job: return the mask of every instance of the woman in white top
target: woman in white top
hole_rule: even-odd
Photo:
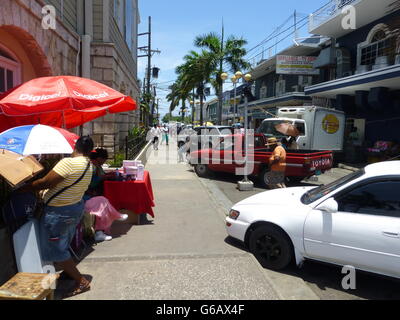
[[[154,150],[158,150],[159,136],[160,138],[161,132],[161,131],[157,124],[154,124],[154,125],[150,132],[151,138],[153,145]]]

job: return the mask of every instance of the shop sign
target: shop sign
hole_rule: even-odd
[[[303,56],[297,56],[277,55],[276,73],[279,74],[306,75],[319,75],[320,72],[319,69],[314,69],[313,64],[317,57]]]

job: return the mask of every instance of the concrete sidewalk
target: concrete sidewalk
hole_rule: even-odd
[[[155,219],[147,224],[134,226],[118,223],[113,226],[113,241],[96,244],[93,250],[78,266],[82,273],[93,276],[92,290],[72,299],[147,299],[155,300],[164,299],[188,299],[201,300],[206,299],[243,300],[270,300],[291,298],[280,293],[279,283],[267,275],[251,254],[241,248],[228,243],[224,220],[225,210],[220,207],[210,192],[201,182],[188,165],[176,163],[177,153],[176,143],[172,142],[169,147],[161,146],[158,151],[152,151],[146,169],[150,171],[155,198]],[[311,298],[301,290],[295,298]]]

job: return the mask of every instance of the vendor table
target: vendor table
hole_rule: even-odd
[[[149,172],[145,170],[143,181],[104,181],[104,195],[117,210],[125,209],[130,210],[137,214],[143,214],[145,213],[150,214],[154,219],[154,213],[152,207],[155,207],[154,198],[150,176]]]

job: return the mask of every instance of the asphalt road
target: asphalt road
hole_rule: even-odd
[[[377,275],[357,271],[356,278],[356,290],[344,290],[341,286],[343,275],[340,267],[324,264],[312,261],[306,261],[301,269],[293,265],[282,273],[301,279],[307,284],[318,297],[324,300],[357,300],[370,299],[374,300],[387,299],[400,299],[400,281],[395,279],[383,277]],[[229,174],[219,173],[215,173],[209,179],[232,203],[236,203],[253,195],[265,191],[256,180],[254,180],[255,186],[254,190],[250,192],[239,192],[236,185],[238,178]],[[295,186],[301,186],[325,184],[335,180],[352,172],[344,169],[343,169],[335,168],[323,175],[318,177],[318,181],[304,181],[299,184],[287,184],[288,187]],[[232,240],[231,245],[246,250],[241,243]]]

